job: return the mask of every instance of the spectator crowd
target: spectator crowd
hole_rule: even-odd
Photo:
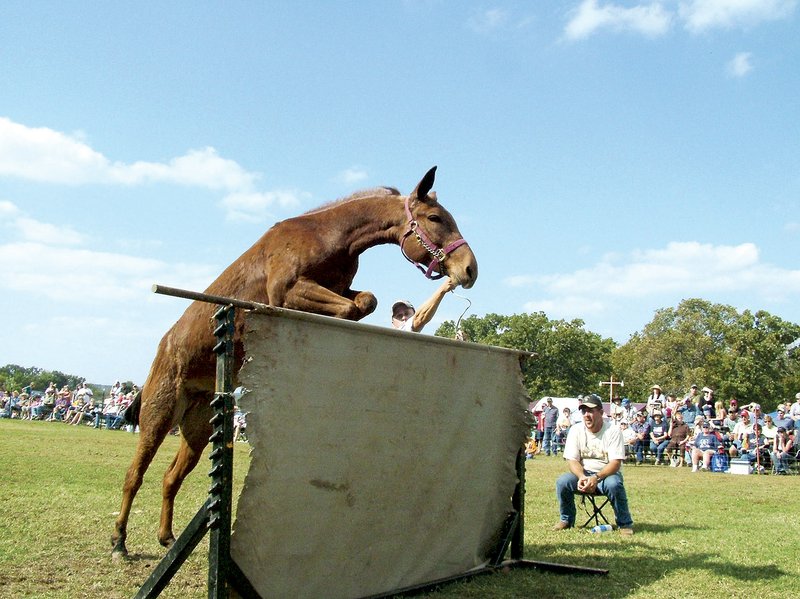
[[[605,416],[613,426],[621,427],[626,449],[626,460],[638,465],[648,462],[675,467],[690,466],[693,472],[705,471],[726,472],[735,466],[749,472],[784,474],[797,470],[800,453],[797,436],[800,432],[800,393],[791,401],[779,404],[774,412],[764,413],[756,402],[740,406],[734,397],[727,404],[714,398],[714,389],[693,385],[681,400],[675,393],[664,394],[659,385],[654,385],[646,402],[635,404],[628,399],[616,397],[605,408]],[[567,431],[581,416],[567,407],[557,408],[551,398],[547,398],[534,415],[536,427],[526,449],[526,457],[532,457],[537,454],[556,455],[562,450]]]
[[[36,421],[55,422],[76,426],[83,424],[97,428],[117,430],[124,428],[124,412],[138,392],[136,384],[126,392],[117,380],[104,398],[95,398],[92,390],[85,382],[72,389],[67,384],[59,388],[52,381],[43,392],[34,392],[30,386],[9,392],[5,390],[0,390],[0,417],[6,418]]]
[[[73,389],[66,385],[59,388],[52,381],[43,392],[34,391],[30,385],[20,390],[0,390],[0,418],[53,422],[76,426],[83,424],[97,429],[122,430],[137,432],[138,428],[125,422],[124,413],[139,391],[138,385],[134,385],[129,389],[124,388],[120,381],[116,381],[103,398],[96,399],[92,390],[85,382]],[[236,406],[234,416],[235,440],[246,440],[246,415]]]

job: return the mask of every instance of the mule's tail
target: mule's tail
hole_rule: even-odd
[[[133,425],[138,425],[141,405],[141,390],[139,390],[133,400],[125,410],[123,413],[123,419],[126,424]]]

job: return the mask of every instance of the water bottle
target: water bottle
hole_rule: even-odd
[[[594,527],[591,529],[591,533],[602,533],[611,531],[613,529],[612,525],[608,524],[604,524],[602,525],[598,525]]]

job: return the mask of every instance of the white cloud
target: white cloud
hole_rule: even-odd
[[[751,27],[763,21],[778,20],[790,16],[797,6],[797,0],[691,0],[685,2],[681,2],[679,6],[679,16],[684,20],[686,29],[694,33],[698,33],[717,28]]]
[[[133,185],[152,182],[164,182],[187,186],[195,186],[215,190],[235,190],[250,189],[261,176],[254,173],[249,173],[234,161],[220,157],[214,148],[208,147],[201,150],[191,150],[185,155],[172,159],[167,164],[138,161],[130,165],[115,164],[107,170],[111,182]]]
[[[729,75],[737,78],[741,78],[748,74],[753,68],[751,60],[752,54],[748,52],[739,52],[726,64],[726,69]]]
[[[84,236],[72,227],[40,222],[25,215],[14,203],[7,201],[0,201],[0,214],[3,218],[0,222],[0,229],[4,230],[2,239],[21,239],[27,241],[45,241],[50,244],[58,246],[81,245],[84,241]]]
[[[15,204],[9,201],[2,200],[4,201],[0,201],[0,214],[3,218],[3,222],[8,222],[7,218],[8,219],[12,218],[19,214],[19,210]]]
[[[82,244],[84,240],[84,236],[70,227],[66,226],[60,226],[42,222],[26,217],[22,217],[14,219],[14,226],[24,238],[30,240],[40,240],[44,239],[55,245],[78,245]]]
[[[101,304],[149,297],[152,283],[164,280],[193,289],[203,289],[212,281],[217,269],[208,265],[196,264],[182,264],[170,265],[162,261],[110,252],[102,252],[72,246],[82,245],[86,239],[70,227],[43,223],[30,218],[9,201],[0,204],[0,213],[8,213],[14,218],[2,220],[5,243],[0,244],[0,289],[23,293],[30,297],[43,297],[60,302],[80,304]]]
[[[104,179],[110,166],[109,160],[82,142],[66,135],[48,128],[32,128],[13,122],[7,118],[0,117],[0,175],[7,175],[36,181],[73,184],[80,184]]]
[[[69,302],[81,304],[100,304],[146,298],[153,282],[168,280],[176,286],[187,285],[191,288],[205,288],[213,279],[213,270],[207,266],[182,264],[170,265],[162,261],[108,252],[101,252],[84,249],[59,247],[35,242],[18,242],[0,245],[0,288],[46,298],[60,302]]]
[[[529,312],[543,312],[552,317],[564,318],[570,320],[573,318],[584,318],[591,315],[601,314],[608,308],[603,301],[584,296],[566,296],[561,297],[556,300],[542,300],[527,302],[524,309]]]
[[[193,150],[166,163],[138,161],[132,164],[114,163],[82,141],[48,128],[31,128],[0,117],[0,175],[12,176],[41,182],[74,185],[91,183],[135,185],[154,182],[162,182],[213,189],[238,190],[251,188],[260,175],[247,172],[234,161],[221,158],[214,148],[208,147],[201,150]]]
[[[276,205],[285,208],[297,206],[310,197],[310,194],[295,190],[277,190],[263,193],[233,193],[226,196],[221,203],[226,211],[226,218],[231,221],[250,222],[261,222],[269,218],[269,209]]]
[[[669,11],[665,10],[660,2],[652,2],[648,4],[641,4],[628,8],[617,4],[609,3],[602,5],[596,0],[584,0],[577,9],[572,12],[572,16],[565,29],[565,37],[570,40],[577,40],[584,39],[601,30],[610,30],[616,32],[634,32],[650,37],[657,37],[666,33],[670,28],[673,17]]]
[[[673,305],[686,297],[701,297],[724,303],[735,304],[743,298],[761,307],[771,302],[785,303],[800,292],[800,270],[783,269],[761,262],[758,248],[752,242],[733,246],[704,244],[697,242],[674,242],[661,249],[636,251],[626,256],[610,255],[588,268],[569,273],[535,277],[535,284],[541,292],[541,297],[530,300],[525,306],[526,310],[534,311],[543,310],[553,317],[566,318],[585,318],[589,316],[601,316],[606,319],[647,306],[652,310]]]
[[[514,288],[527,287],[533,285],[536,279],[531,275],[516,275],[505,278],[503,282],[510,287]]]
[[[476,11],[471,15],[467,22],[468,27],[474,31],[483,34],[488,33],[504,26],[508,22],[509,15],[506,10],[499,8],[492,8],[486,10]]]
[[[82,134],[71,136],[45,127],[31,128],[0,116],[0,176],[15,177],[37,182],[70,185],[96,184],[137,185],[152,183],[163,183],[228,192],[228,197],[221,204],[231,210],[227,216],[230,220],[251,220],[264,217],[266,207],[271,205],[294,206],[304,194],[297,192],[276,191],[260,192],[255,188],[261,174],[246,171],[235,161],[221,157],[213,147],[191,150],[166,162],[137,161],[130,164],[113,162],[86,144]],[[350,172],[351,177],[365,176],[363,170]]]
[[[338,181],[347,185],[353,185],[359,183],[368,179],[368,174],[366,170],[357,166],[356,166],[343,170],[336,178]]]

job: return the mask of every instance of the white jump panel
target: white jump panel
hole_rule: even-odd
[[[522,384],[517,352],[286,311],[267,314],[248,314],[246,340],[247,362],[239,378],[251,392],[241,400],[243,410],[249,411],[247,432],[252,448],[252,461],[239,502],[230,552],[258,592],[265,598],[359,598],[462,573],[484,564],[510,507],[516,481],[515,458],[528,430],[525,415],[529,399]]]

